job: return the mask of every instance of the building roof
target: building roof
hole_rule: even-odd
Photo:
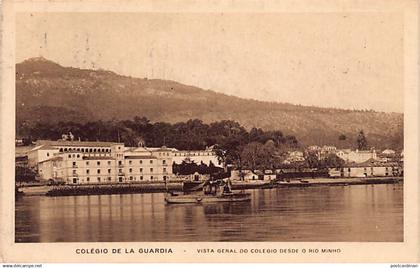
[[[157,159],[157,157],[153,156],[149,155],[151,156],[125,156],[125,159]]]
[[[375,151],[371,150],[355,150],[357,151],[353,151],[351,152],[358,153],[372,153]]]
[[[146,152],[163,151],[173,151],[177,149],[172,148],[170,148],[163,146],[161,147],[128,147],[127,149],[127,146],[125,152]]]
[[[392,162],[380,162],[372,158],[371,158],[366,161],[361,163],[348,163],[343,166],[344,167],[383,167],[390,166],[394,166],[398,163]]]
[[[169,148],[165,146],[161,146],[163,147],[150,147],[146,148],[149,149],[151,151],[172,151],[175,149],[173,148]]]
[[[17,156],[21,156],[28,155],[26,154],[34,148],[34,146],[33,146],[19,146],[15,147],[15,155]]]
[[[147,149],[149,148],[143,147],[125,147],[124,153],[125,152],[151,152]]]
[[[353,150],[349,149],[338,149],[338,151],[341,151],[345,153],[349,153]]]
[[[38,145],[62,146],[86,147],[111,147],[109,146],[118,144],[123,145],[123,143],[113,142],[90,141],[71,141],[59,140],[55,141],[47,140],[39,140],[35,143]]]
[[[15,161],[24,161],[28,160],[28,156],[26,155],[20,155],[18,156],[19,155],[15,156]]]
[[[82,159],[85,160],[115,160],[115,158],[108,156],[83,156]]]
[[[87,152],[84,152],[76,150],[71,149],[70,151],[70,149],[65,151],[60,152],[60,154],[72,153],[76,153],[83,154]],[[96,153],[100,153],[102,152],[98,152]]]
[[[40,162],[38,163],[42,163],[50,161],[62,160],[64,159],[60,156],[56,156],[51,158],[50,158]]]
[[[29,152],[35,151],[40,149],[46,146],[47,145],[38,145],[29,150]]]

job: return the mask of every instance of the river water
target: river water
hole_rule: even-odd
[[[193,205],[166,205],[162,193],[112,195],[52,197],[30,196],[19,198],[16,202],[16,242],[104,242],[117,241],[121,242],[136,241],[314,241],[403,241],[403,184],[388,184],[384,185],[325,186],[301,188],[261,189],[247,190],[252,193],[252,201],[241,203],[224,203]]]

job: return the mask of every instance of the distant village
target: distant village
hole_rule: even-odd
[[[62,134],[62,140],[38,140],[29,146],[23,146],[22,140],[16,140],[16,180],[21,182],[28,181],[37,181],[48,184],[90,184],[156,182],[163,182],[190,179],[199,180],[207,178],[213,173],[224,171],[228,171],[232,180],[241,181],[264,181],[281,180],[293,178],[318,177],[339,178],[348,177],[352,178],[398,176],[403,176],[403,166],[404,152],[390,149],[377,150],[373,148],[366,150],[339,149],[334,146],[320,146],[314,145],[301,149],[295,149],[284,152],[281,157],[273,156],[270,160],[271,168],[264,168],[250,169],[239,164],[226,164],[223,160],[222,153],[214,147],[210,146],[203,150],[181,150],[164,146],[158,147],[148,147],[140,141],[136,146],[125,146],[124,143],[116,142],[84,141],[76,140],[72,134]]]

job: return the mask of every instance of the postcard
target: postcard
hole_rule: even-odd
[[[22,1],[2,2],[1,100],[0,261],[9,263],[82,262],[309,262],[419,263],[419,136],[418,1],[305,1],[236,1],[148,1]]]

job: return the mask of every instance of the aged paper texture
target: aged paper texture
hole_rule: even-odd
[[[364,262],[400,263],[419,262],[419,174],[418,1],[304,1],[162,1],[22,1],[2,1],[1,47],[0,218],[0,261],[5,262]]]

